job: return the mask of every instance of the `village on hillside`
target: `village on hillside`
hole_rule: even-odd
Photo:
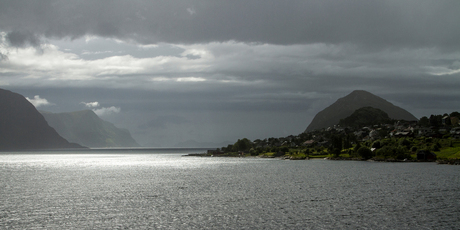
[[[244,156],[277,157],[285,159],[309,159],[314,158],[371,160],[392,161],[432,161],[437,160],[441,163],[460,163],[457,159],[460,159],[460,128],[459,123],[460,113],[454,112],[450,114],[426,116],[417,121],[392,120],[384,123],[372,124],[358,127],[337,125],[318,130],[285,137],[259,139],[251,141],[246,138],[240,139],[232,145],[215,150],[208,151],[207,156]]]

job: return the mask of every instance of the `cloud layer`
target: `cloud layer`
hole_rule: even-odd
[[[80,1],[46,0],[42,1],[1,1],[0,6],[0,27],[10,32],[12,44],[21,46],[27,42],[32,44],[38,40],[37,36],[48,38],[77,38],[87,35],[116,38],[122,40],[130,40],[144,44],[171,43],[179,43],[183,44],[234,41],[249,43],[294,44],[322,43],[331,44],[351,43],[373,47],[440,47],[459,48],[460,34],[457,24],[460,19],[458,12],[460,3],[454,0],[448,1],[409,0],[405,1],[388,0],[384,1],[345,1],[341,0],[325,1],[320,0],[308,1],[294,0],[287,3],[274,0],[258,1],[254,0],[244,1],[222,1],[212,2],[199,0],[181,1],[177,0],[165,1],[154,1],[136,0],[128,2],[117,0],[108,2]]]
[[[143,145],[171,145],[191,139],[202,142],[221,142],[246,137],[250,139],[295,134],[303,131],[315,114],[339,98],[356,89],[366,90],[408,110],[418,117],[457,110],[460,84],[460,1],[409,0],[359,1],[277,1],[210,1],[192,0],[150,1],[136,0],[127,2],[118,0],[108,2],[71,0],[44,0],[40,1],[0,1],[0,87],[20,92],[26,96],[41,95],[56,104],[49,109],[57,112],[79,110],[84,105],[112,122],[130,130]],[[118,116],[104,116],[116,112]]]
[[[104,116],[115,113],[118,113],[122,110],[118,107],[112,106],[110,107],[104,107],[96,109],[93,109],[94,112],[99,116]]]

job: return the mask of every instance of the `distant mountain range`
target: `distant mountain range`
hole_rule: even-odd
[[[50,126],[54,128],[60,135],[69,141],[77,143],[89,147],[138,147],[140,146],[132,137],[128,130],[118,128],[110,122],[105,121],[100,118],[91,110],[84,110],[80,111],[63,113],[53,113],[42,111],[40,111]]]
[[[70,143],[56,132],[53,128],[49,126],[44,118],[28,100],[24,96],[4,89],[0,89],[0,150],[8,151],[11,150],[54,149],[83,148],[83,146],[74,143]]]
[[[334,103],[317,114],[305,131],[306,132],[324,128],[331,127],[338,124],[340,120],[346,118],[358,109],[365,107],[370,107],[379,109],[388,114],[389,118],[399,120],[413,121],[418,119],[413,115],[407,111],[397,106],[396,106],[382,98],[363,90],[356,90],[344,97],[339,99]]]

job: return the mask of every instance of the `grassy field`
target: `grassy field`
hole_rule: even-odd
[[[440,151],[436,152],[435,152],[437,156],[438,159],[460,159],[460,146],[455,146],[457,147],[446,147],[441,149]]]

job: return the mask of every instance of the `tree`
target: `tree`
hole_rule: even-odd
[[[430,120],[425,116],[421,118],[420,117],[419,124],[420,126],[425,127],[429,127],[430,125]]]
[[[353,150],[355,150],[353,151],[357,153],[358,151],[362,146],[360,142],[357,142],[357,143]]]
[[[277,146],[270,148],[270,152],[274,152],[275,153],[279,152],[279,147],[275,147]]]
[[[338,135],[332,135],[331,138],[331,145],[333,149],[337,149],[342,150],[343,148],[343,140],[342,136]]]
[[[222,147],[222,151],[225,152],[229,152],[233,150],[233,145],[230,145],[230,144],[226,147]]]
[[[406,147],[404,146],[389,146],[387,145],[376,151],[376,155],[381,157],[388,158],[392,158],[401,160],[406,158],[410,158],[411,157]]]
[[[343,140],[341,136],[339,135],[332,135],[331,138],[331,145],[329,149],[330,152],[336,157],[338,157],[340,155],[341,151],[343,148]]]
[[[356,137],[354,137],[354,134],[350,134],[346,135],[343,141],[343,149],[348,149],[352,147],[353,138],[354,139],[356,139]]]
[[[431,127],[432,126],[437,127],[441,126],[442,122],[442,115],[431,115],[429,119]]]
[[[237,139],[239,140],[233,145],[233,151],[247,151],[252,147],[252,143],[249,139],[245,138],[241,139]]]
[[[371,146],[371,148],[375,148],[378,149],[382,147],[382,142],[381,144],[380,140],[377,140],[373,142]]]
[[[409,140],[405,138],[401,138],[398,143],[399,143],[400,146],[404,146],[409,147],[411,145],[411,141],[409,141]]]
[[[288,153],[289,152],[289,148],[285,146],[282,147],[278,150],[284,153]]]
[[[358,149],[357,154],[361,157],[365,159],[369,159],[372,158],[373,154],[371,150],[368,148],[363,146]]]
[[[460,117],[460,113],[458,112],[452,112],[450,115],[450,117]]]

